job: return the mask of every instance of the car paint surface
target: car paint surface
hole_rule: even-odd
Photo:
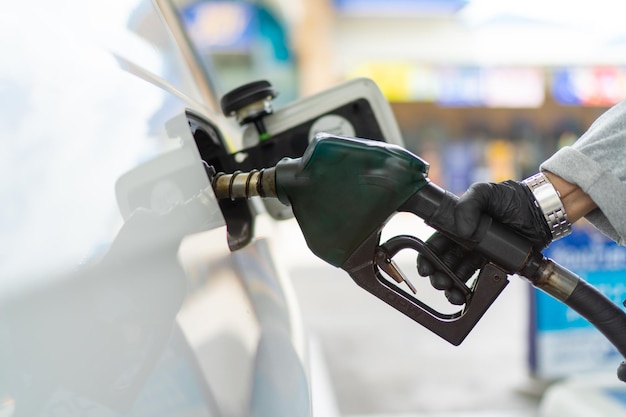
[[[218,129],[228,143],[237,145],[237,129],[211,109],[215,106],[197,84],[190,63],[179,50],[181,39],[166,26],[159,3],[136,0],[100,2],[63,1],[18,3],[0,15],[0,55],[0,133],[3,139],[0,160],[1,239],[0,249],[0,417],[9,416],[275,416],[308,416],[313,412],[306,343],[288,278],[281,274],[267,240],[260,237],[238,252],[229,253],[224,221],[185,118],[190,109]]]

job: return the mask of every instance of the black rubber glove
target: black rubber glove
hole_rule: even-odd
[[[452,272],[464,282],[466,282],[472,277],[476,270],[480,269],[488,262],[478,253],[467,250],[448,237],[436,231],[426,242],[428,247],[449,269]],[[438,269],[435,264],[428,260],[425,256],[420,254],[417,259],[417,269],[419,274],[424,277],[428,276],[433,287],[439,290],[444,290],[447,298],[451,304],[460,305],[465,304],[465,298],[463,292],[458,288],[453,285],[453,280],[443,271]]]
[[[526,237],[537,251],[543,250],[553,239],[548,225],[529,188],[520,182],[510,180],[499,183],[474,183],[455,205],[454,216],[454,229],[460,238],[470,240],[478,226],[480,217],[484,213]],[[479,269],[483,267],[487,261],[480,254],[466,250],[451,239],[437,232],[427,240],[428,247],[465,283]],[[449,301],[454,304],[464,304],[464,299],[460,290],[455,288],[451,279],[424,256],[418,255],[417,268],[420,275],[430,277],[431,283],[437,289],[444,290]]]
[[[535,199],[530,189],[524,183],[509,180],[501,183],[474,183],[458,201],[455,208],[455,229],[461,238],[469,239],[477,228],[481,214],[485,213],[503,224],[508,226],[528,239],[536,250],[540,251],[547,247],[552,240],[551,232],[542,211],[535,203]]]

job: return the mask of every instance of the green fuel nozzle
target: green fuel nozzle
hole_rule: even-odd
[[[317,135],[300,159],[285,158],[273,167],[246,173],[218,174],[212,178],[212,184],[217,198],[247,198],[255,196],[276,198],[291,206],[308,246],[315,255],[332,265],[345,270],[358,285],[456,346],[462,341],[508,282],[504,272],[494,267],[485,268],[477,280],[478,287],[470,288],[450,271],[446,270],[466,297],[462,313],[441,313],[416,298],[416,290],[392,258],[403,249],[414,250],[424,255],[441,267],[447,268],[430,250],[427,245],[416,237],[404,235],[394,237],[383,243],[380,242],[381,232],[388,220],[396,213],[402,211],[413,213],[443,230],[449,229],[449,210],[455,202],[454,197],[430,182],[427,176],[429,165],[417,156],[399,146],[379,141],[342,137],[322,133]],[[407,283],[412,293],[405,292],[398,284]]]
[[[278,198],[283,203],[291,206],[308,245],[314,254],[332,265],[340,267],[361,243],[392,215],[401,205],[427,183],[428,164],[417,156],[398,146],[378,141],[341,137],[320,133],[313,140],[302,157],[294,159],[285,158],[272,168],[248,173],[217,176],[212,182],[218,198],[235,198],[255,196]]]

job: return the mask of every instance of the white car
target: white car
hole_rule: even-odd
[[[218,99],[188,43],[170,2],[143,0],[92,2],[72,0],[53,2],[14,2],[0,14],[0,137],[0,202],[0,417],[35,416],[143,417],[290,416],[332,415],[333,409],[311,385],[316,373],[289,282],[275,264],[266,239],[253,237],[254,214],[247,201],[227,210],[236,211],[226,233],[225,209],[215,200],[197,145],[202,142],[207,153],[216,157],[240,145],[242,130],[217,110]]]

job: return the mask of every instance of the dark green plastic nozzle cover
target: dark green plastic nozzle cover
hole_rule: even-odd
[[[417,156],[398,146],[379,141],[341,137],[320,132],[313,140],[301,158],[281,160],[276,167],[276,184],[278,197],[284,204],[290,204],[308,245],[314,255],[339,268],[363,242],[386,222],[401,205],[428,183],[428,164]]]

